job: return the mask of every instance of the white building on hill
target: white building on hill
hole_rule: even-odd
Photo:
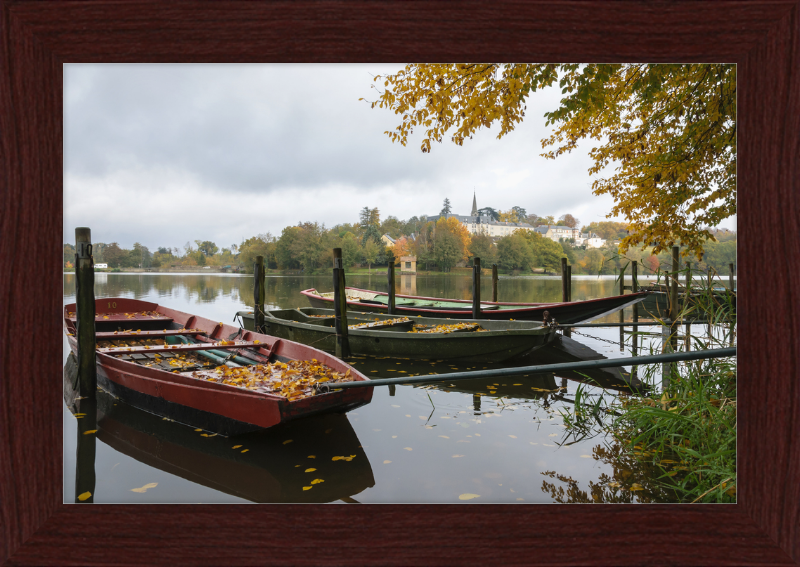
[[[456,218],[472,234],[486,234],[492,237],[501,237],[510,235],[516,230],[520,229],[527,230],[534,230],[534,227],[526,223],[522,223],[504,222],[496,221],[489,216],[479,216],[476,201],[476,196],[474,195],[471,215],[467,216],[454,214],[424,216],[424,220],[434,222],[438,221],[441,218]]]

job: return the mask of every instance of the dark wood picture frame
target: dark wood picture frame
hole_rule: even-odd
[[[46,1],[3,1],[1,10],[0,147],[1,208],[0,329],[0,563],[14,565],[131,564],[455,564],[590,564],[793,565],[800,561],[800,333],[797,278],[788,278],[800,249],[800,1],[642,2],[276,2]],[[738,64],[739,206],[739,404],[738,503],[734,505],[383,505],[361,506],[263,505],[75,505],[62,503],[61,375],[62,171],[62,64],[74,62],[374,62],[419,60],[725,62]]]

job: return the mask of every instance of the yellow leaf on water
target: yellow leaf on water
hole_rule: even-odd
[[[287,440],[282,443],[285,445],[292,442],[294,440],[289,439],[291,440]]]
[[[304,491],[309,490],[313,487],[311,486],[304,486],[303,489]]]
[[[392,462],[391,460],[385,460],[384,459],[383,464],[388,464]]]
[[[83,433],[85,435],[92,434],[97,432],[97,430],[88,430]]]
[[[195,432],[199,432],[203,430],[201,429],[194,429]]]
[[[311,458],[311,459],[315,458],[315,455],[310,455],[306,458]]]
[[[453,458],[457,458],[464,457],[464,455],[462,455],[456,454],[451,457]]]
[[[408,447],[406,447],[403,449],[410,451],[412,451],[412,448]]]
[[[315,471],[318,469],[313,468],[309,468],[305,470],[306,473]]]
[[[324,480],[322,479],[314,479],[316,480],[312,480],[311,483],[312,485],[324,482]]]
[[[449,439],[449,437],[444,435],[439,435],[439,437],[447,439]]]
[[[137,488],[131,489],[131,491],[139,493],[145,493],[148,489],[156,487],[158,483],[149,483],[139,488]]]
[[[92,496],[92,493],[87,491],[79,495],[78,498],[79,501],[84,501],[86,500]]]
[[[244,453],[249,451],[249,449],[245,449],[240,452],[243,453]]]
[[[464,493],[459,496],[459,500],[469,500],[480,497],[480,495],[468,493]]]
[[[237,449],[243,446],[241,445],[235,445],[237,446],[233,446],[232,449]]]
[[[518,438],[514,435],[507,435],[511,438],[517,439],[515,438]]]

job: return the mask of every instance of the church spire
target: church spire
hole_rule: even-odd
[[[478,216],[478,211],[476,201],[475,191],[473,197],[473,202],[471,214],[472,217]]]

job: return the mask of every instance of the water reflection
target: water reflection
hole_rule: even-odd
[[[213,436],[118,402],[113,396],[98,389],[96,406],[68,395],[69,388],[65,386],[65,401],[78,420],[76,475],[76,503],[80,494],[92,494],[85,502],[92,502],[95,485],[95,438],[119,452],[149,466],[200,485],[253,502],[268,503],[320,503],[341,500],[355,502],[351,497],[376,484],[370,463],[347,417],[342,414],[328,414],[287,423],[262,432],[236,437],[235,441],[221,436]],[[75,365],[71,356],[65,368],[65,385],[74,381]]]

